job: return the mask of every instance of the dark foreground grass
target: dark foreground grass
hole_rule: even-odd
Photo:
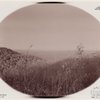
[[[24,55],[14,53],[14,54],[11,55],[11,54],[5,58],[6,60],[0,60],[0,70],[2,78],[7,83],[14,88],[24,93],[26,93],[32,95],[36,97],[52,97],[63,96],[74,93],[83,89],[87,87],[97,80],[99,78],[100,74],[100,57],[95,57],[87,58],[89,57],[75,58],[69,58],[62,61],[57,62],[53,64],[49,64],[42,62],[43,61],[37,58],[37,60],[33,57],[35,59],[33,59],[29,56],[22,56]],[[6,58],[9,58],[8,61]],[[17,57],[17,61],[15,61],[16,59]]]

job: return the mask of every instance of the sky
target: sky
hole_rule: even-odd
[[[30,45],[32,45],[32,48],[30,49],[37,50],[61,50],[75,50],[78,44],[82,44],[86,50],[100,50],[100,44],[99,46],[100,40],[100,24],[94,17],[80,9],[72,6],[61,4],[63,5],[54,5],[56,4],[50,5],[46,5],[35,4],[37,5],[28,6],[16,11],[5,18],[0,25],[0,46],[2,47],[6,47],[14,49],[29,49]]]

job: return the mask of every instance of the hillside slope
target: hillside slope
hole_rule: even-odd
[[[31,67],[43,65],[47,63],[41,58],[34,56],[24,55],[22,54],[7,48],[2,47],[1,49],[0,47],[0,71],[1,75],[3,75],[7,72],[6,71],[8,72],[9,69],[11,73],[13,72],[13,74],[15,70],[15,75],[17,73],[17,69],[22,69],[20,68],[25,69],[25,67],[29,67],[33,66]],[[12,69],[14,71],[11,72]]]
[[[100,57],[85,57],[75,58],[70,57],[61,61],[51,64],[47,64],[43,59],[35,56],[28,55],[24,55],[20,53],[14,51],[10,49],[4,48],[0,48],[0,71],[2,79],[6,82],[11,86],[16,89],[24,93],[26,93],[35,96],[58,96],[62,96],[74,93],[79,91],[89,86],[94,82],[100,77]]]

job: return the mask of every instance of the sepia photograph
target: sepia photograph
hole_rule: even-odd
[[[100,37],[100,22],[94,17],[80,8],[70,5],[64,2],[38,2],[36,3],[19,9],[7,16],[0,24],[0,78],[7,84],[14,89],[22,93],[29,95],[33,98],[55,98],[62,97],[76,93],[83,90],[87,88],[97,81],[100,76]]]

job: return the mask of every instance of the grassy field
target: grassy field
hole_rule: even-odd
[[[16,89],[24,93],[25,93],[36,96],[62,96],[74,93],[83,89],[87,87],[97,80],[99,78],[100,74],[100,57],[98,56],[93,56],[89,57],[85,56],[81,57],[69,57],[63,60],[55,62],[56,63],[47,63],[43,58],[35,57],[37,56],[25,55],[21,54],[6,48],[0,48],[0,70],[1,78],[11,86]]]

